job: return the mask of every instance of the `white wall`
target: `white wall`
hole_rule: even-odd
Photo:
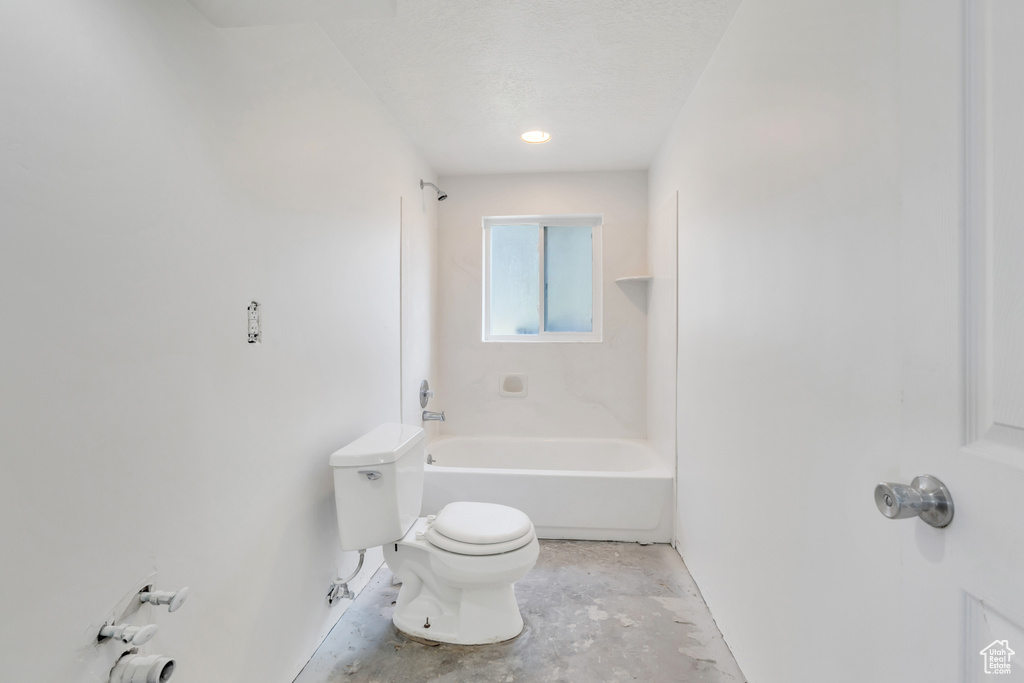
[[[1,681],[103,682],[119,649],[95,643],[95,632],[116,602],[153,571],[162,589],[190,585],[193,595],[179,612],[149,611],[161,630],[145,650],[178,658],[177,682],[290,682],[342,611],[323,600],[331,578],[354,567],[355,555],[339,552],[328,453],[383,421],[399,419],[399,220],[402,195],[407,218],[424,211],[417,180],[431,173],[381,106],[319,29],[307,25],[218,31],[181,0],[15,0],[0,8],[0,343],[0,535],[4,540]],[[265,341],[257,346],[245,342],[245,309],[251,298],[263,304]],[[433,213],[417,221],[431,231]]]
[[[646,432],[645,388],[646,340],[646,294],[641,284],[616,285],[615,278],[643,274],[646,269],[647,177],[644,171],[442,177],[438,183],[450,196],[439,208],[439,371],[438,395],[429,408],[446,411],[447,421],[440,427],[441,433],[460,434],[645,438]],[[556,343],[546,344],[482,342],[482,216],[603,213],[604,330],[602,343]],[[528,396],[520,398],[498,396],[499,374],[513,372],[528,375]]]
[[[661,204],[651,206],[648,234],[648,272],[652,279],[648,288],[647,371],[646,376],[647,436],[651,445],[673,472],[676,468],[677,380],[677,234],[678,192],[672,192],[666,197],[661,198]]]
[[[418,195],[402,197],[402,283],[401,287],[402,305],[402,374],[401,421],[405,424],[423,425],[419,394],[421,382],[426,378],[432,387],[437,384],[436,370],[438,353],[436,327],[438,278],[437,273],[437,208],[436,193],[428,186]]]
[[[898,476],[896,440],[900,411],[898,296],[899,213],[897,132],[898,4],[882,0],[745,0],[649,174],[652,213],[679,191],[679,451],[679,547],[742,669],[752,682],[777,683],[895,681],[899,670],[899,629],[886,621],[898,603],[898,526],[881,518],[871,500],[875,482]],[[672,221],[653,221],[651,231],[664,230]]]

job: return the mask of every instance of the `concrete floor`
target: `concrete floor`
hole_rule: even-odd
[[[686,568],[674,550],[666,545],[576,541],[542,541],[540,558],[535,569],[515,586],[526,629],[517,639],[494,645],[470,646],[447,645],[429,646],[408,639],[395,629],[390,619],[399,586],[392,586],[392,574],[384,565],[352,604],[294,683],[361,682],[375,683],[468,682],[531,683],[535,682],[594,683],[614,681],[740,683],[745,681]]]

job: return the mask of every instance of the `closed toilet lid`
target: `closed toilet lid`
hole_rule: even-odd
[[[428,541],[439,548],[460,554],[477,555],[497,554],[518,549],[534,539],[535,533],[529,517],[521,511],[504,505],[468,502],[458,502],[446,505],[431,523],[426,535]]]

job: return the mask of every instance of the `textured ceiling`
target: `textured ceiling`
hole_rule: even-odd
[[[232,27],[303,22],[317,22],[388,109],[439,175],[549,171],[647,169],[685,100],[705,68],[740,0],[190,0],[215,26]],[[544,129],[553,135],[550,143],[530,146],[518,139],[522,131]]]

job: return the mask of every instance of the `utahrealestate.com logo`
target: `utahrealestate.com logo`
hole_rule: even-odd
[[[1008,640],[996,640],[986,647],[980,653],[984,659],[984,674],[1003,674],[1007,675],[1011,673],[1011,657],[1016,653],[1009,648]]]

